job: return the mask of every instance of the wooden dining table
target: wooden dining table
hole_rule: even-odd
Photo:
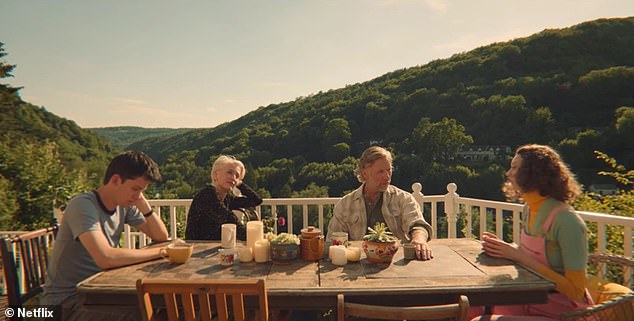
[[[239,263],[229,266],[221,266],[218,253],[220,242],[194,242],[194,254],[185,264],[173,264],[161,259],[104,271],[81,282],[78,286],[78,291],[85,294],[84,309],[134,308],[137,302],[135,284],[137,279],[165,279],[176,280],[266,278],[270,308],[294,310],[301,309],[327,309],[336,307],[337,294],[344,294],[349,301],[385,305],[414,305],[447,303],[455,300],[460,295],[467,295],[472,306],[482,305],[486,306],[512,304],[545,303],[549,292],[554,289],[554,284],[539,275],[508,260],[489,257],[483,253],[479,241],[466,238],[453,239],[435,239],[429,242],[435,258],[427,261],[405,260],[401,247],[390,263],[373,263],[368,261],[363,253],[360,262],[337,266],[326,259],[317,261],[294,260],[282,265],[274,262],[258,263]],[[360,242],[351,242],[351,246],[361,246]]]

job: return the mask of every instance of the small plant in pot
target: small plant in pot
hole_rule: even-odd
[[[269,233],[267,236],[270,242],[271,260],[272,258],[273,262],[284,263],[298,258],[299,254],[299,248],[300,240],[298,236],[293,234],[287,233],[281,233],[276,235]]]
[[[368,227],[368,233],[363,238],[363,249],[369,262],[384,263],[390,263],[394,255],[398,249],[397,240],[388,229],[385,223],[376,223],[374,228]]]

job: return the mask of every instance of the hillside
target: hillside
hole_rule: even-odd
[[[236,120],[211,129],[199,129],[167,137],[149,138],[129,147],[144,150],[163,163],[173,164],[173,179],[191,183],[193,190],[201,184],[192,174],[207,170],[211,161],[219,154],[232,154],[246,162],[252,171],[251,182],[277,196],[307,189],[310,182],[330,188],[329,194],[335,196],[357,185],[351,173],[353,159],[368,145],[377,143],[390,147],[396,154],[394,183],[405,188],[413,181],[423,181],[428,193],[444,192],[444,185],[449,181],[457,181],[465,194],[499,197],[498,189],[508,160],[502,157],[486,164],[471,164],[458,158],[456,152],[467,145],[491,145],[515,147],[525,143],[545,143],[558,148],[585,185],[600,181],[594,173],[603,165],[596,160],[592,151],[598,149],[616,158],[629,167],[634,163],[633,141],[634,125],[634,33],[634,18],[597,20],[558,30],[547,30],[528,37],[482,47],[423,65],[395,71],[366,82],[318,93],[289,102],[262,107]],[[176,165],[184,162],[198,170],[178,170]]]
[[[49,112],[45,108],[36,106],[23,101],[15,94],[4,93],[0,98],[0,136],[4,140],[18,142],[38,143],[42,144],[47,141],[55,142],[62,160],[68,167],[74,167],[93,168],[101,177],[103,169],[103,165],[107,163],[113,152],[111,145],[103,138],[88,130],[80,127],[74,122]]]
[[[130,126],[119,126],[117,127],[88,128],[111,143],[114,148],[121,150],[125,150],[127,146],[139,141],[149,138],[164,136],[165,137],[190,131],[192,129],[186,128],[181,128],[177,129],[171,128],[146,128]]]
[[[20,88],[15,88],[0,82],[0,201],[0,230],[33,230],[38,227],[49,226],[53,221],[53,207],[63,207],[71,196],[81,192],[93,189],[101,182],[106,164],[112,156],[112,148],[105,140],[88,130],[80,128],[72,121],[56,116],[45,109],[23,101],[19,95]],[[0,42],[0,81],[10,76],[15,66],[7,64],[2,59],[5,55],[2,42]]]

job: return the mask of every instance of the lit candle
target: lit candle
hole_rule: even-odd
[[[253,254],[251,248],[241,246],[237,248],[238,252],[238,255],[240,262],[251,262],[253,259]]]
[[[346,253],[347,261],[353,262],[357,262],[360,261],[361,252],[360,248],[351,246],[346,249]]]
[[[331,262],[336,265],[346,265],[347,263],[347,259],[346,248],[342,246],[340,247],[339,246],[332,248],[331,246],[330,250],[332,251],[332,257]]]
[[[254,251],[254,245],[256,241],[261,240],[264,238],[263,222],[259,221],[248,221],[246,227],[247,225],[247,247],[251,248],[252,251]]]
[[[254,248],[253,255],[254,253],[255,262],[261,263],[266,262],[268,261],[269,255],[269,241],[264,239],[260,240],[259,240],[254,243]]]

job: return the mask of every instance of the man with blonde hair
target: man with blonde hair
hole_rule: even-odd
[[[402,241],[408,241],[416,246],[416,255],[419,260],[430,260],[433,256],[431,250],[427,244],[431,234],[431,226],[423,219],[421,207],[411,194],[390,184],[392,173],[392,154],[384,148],[377,146],[373,146],[366,149],[362,154],[355,174],[362,184],[359,188],[343,197],[335,206],[333,216],[329,223],[327,240],[331,240],[333,232],[347,232],[350,240],[361,240],[366,233],[368,227],[372,227],[377,223],[385,223],[391,232]]]

